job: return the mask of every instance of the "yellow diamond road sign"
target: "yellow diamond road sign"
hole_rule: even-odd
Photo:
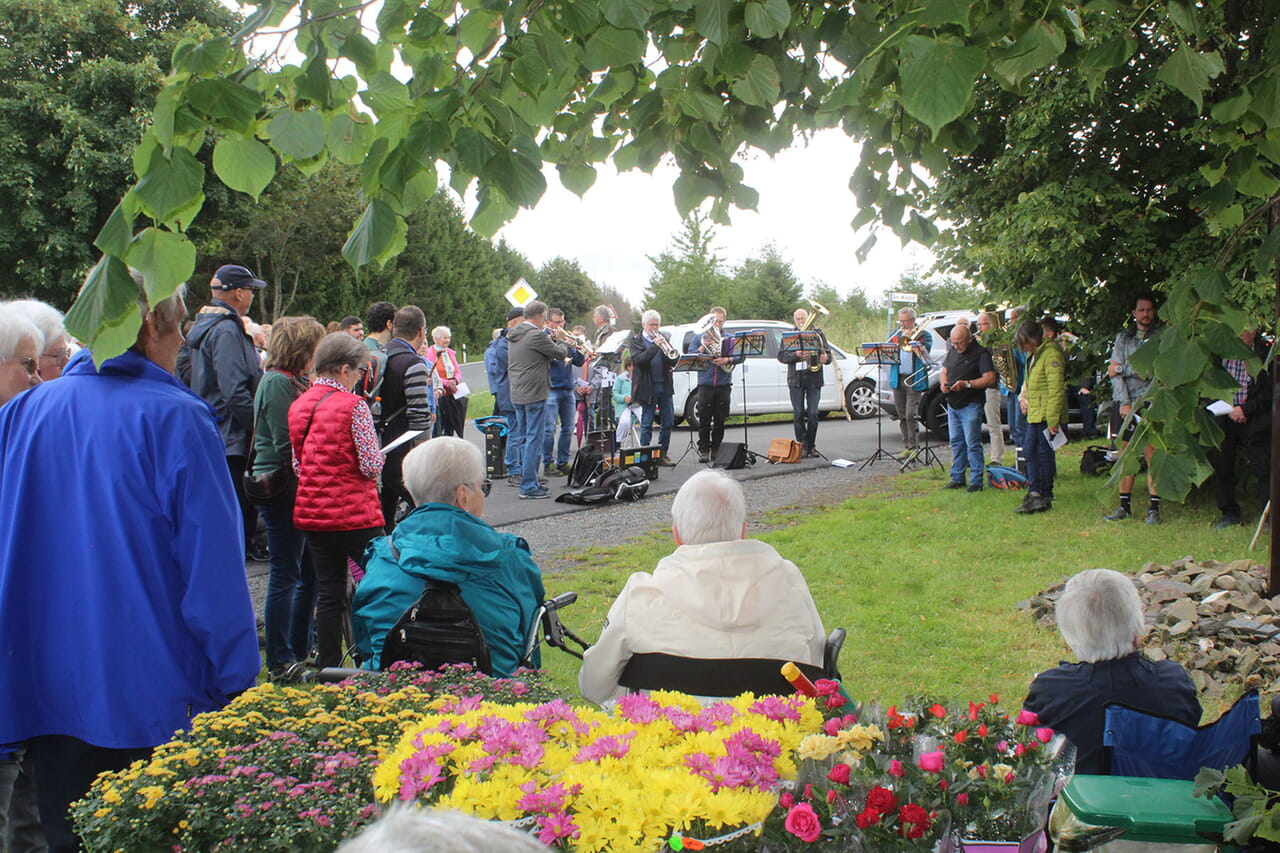
[[[506,299],[514,306],[523,306],[536,299],[537,294],[523,277],[515,282],[505,294]]]

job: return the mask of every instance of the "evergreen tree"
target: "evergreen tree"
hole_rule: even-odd
[[[789,320],[797,307],[801,307],[802,288],[796,277],[789,261],[783,258],[773,243],[765,245],[759,256],[748,259],[736,270],[727,308],[732,316],[756,319]]]
[[[654,267],[645,297],[645,307],[659,311],[665,324],[692,322],[705,314],[712,305],[724,303],[729,293],[730,281],[724,270],[724,263],[713,248],[714,228],[706,213],[695,211],[684,219],[681,232],[673,238],[673,246],[658,256],[648,258]]]

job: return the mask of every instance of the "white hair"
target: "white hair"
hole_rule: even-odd
[[[434,328],[431,333],[432,339],[433,341],[444,335],[448,335],[451,339],[452,335],[450,328],[446,326],[441,325]]]
[[[473,486],[485,479],[484,457],[478,447],[461,438],[442,436],[430,440],[413,449],[403,460],[403,481],[416,505],[439,503],[454,505],[454,494],[459,485]]]
[[[11,310],[11,303],[0,304],[0,359],[12,358],[23,341],[29,340],[34,341],[37,353],[43,349],[45,341],[40,329],[23,313]]]
[[[661,317],[659,312],[653,309],[648,309],[643,312],[642,317],[642,323],[657,322],[661,323]]]
[[[1135,651],[1145,632],[1144,615],[1138,594],[1130,578],[1113,570],[1099,568],[1081,572],[1070,579],[1057,603],[1055,616],[1059,631],[1078,659],[1083,662],[1104,661],[1123,657]]]
[[[914,308],[909,306],[905,306],[899,309],[898,314],[900,316],[905,313],[909,315],[913,319],[917,318],[917,314]]]
[[[68,336],[64,324],[64,315],[52,306],[35,299],[23,299],[6,303],[3,309],[16,311],[20,316],[24,316],[36,326],[43,338],[43,346],[49,346],[61,339],[65,342]]]
[[[341,845],[336,853],[507,853],[546,853],[547,848],[530,835],[499,823],[444,809],[424,809],[397,805],[388,810],[381,818]]]
[[[673,527],[683,544],[694,545],[742,539],[746,514],[744,493],[740,484],[720,471],[704,470],[692,476],[679,490],[672,504]]]

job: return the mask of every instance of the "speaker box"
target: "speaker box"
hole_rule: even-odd
[[[728,469],[739,469],[747,467],[747,456],[745,443],[727,442],[721,445],[716,454],[713,461],[713,466]]]

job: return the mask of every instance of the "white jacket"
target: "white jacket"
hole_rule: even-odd
[[[599,704],[623,694],[618,679],[633,654],[662,653],[699,658],[774,658],[822,666],[826,633],[801,571],[768,544],[750,539],[698,545],[683,545],[658,563],[653,573],[639,572],[632,575],[610,609],[598,642],[586,651],[578,679],[582,697]]]

